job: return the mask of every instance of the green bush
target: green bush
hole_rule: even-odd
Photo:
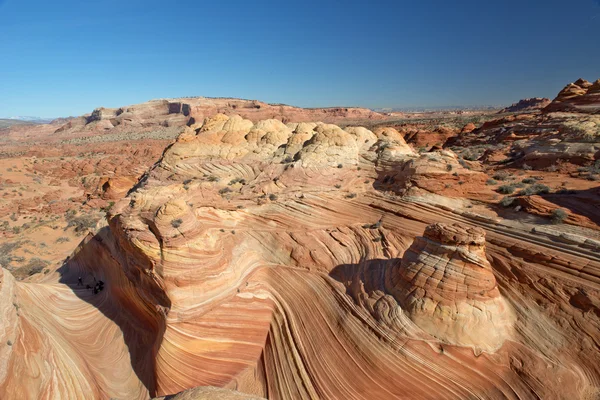
[[[506,171],[498,171],[491,177],[496,180],[505,181],[512,177],[512,176],[513,175]]]
[[[560,224],[564,222],[568,216],[567,212],[561,209],[556,209],[552,211],[551,218],[553,223],[556,224]]]
[[[506,184],[508,185],[503,185],[497,188],[497,192],[498,192],[502,194],[512,194],[515,190],[516,186],[513,184]]]
[[[550,192],[550,188],[548,186],[538,183],[535,184],[530,186],[522,191],[522,194],[526,195],[545,194],[549,193]]]
[[[498,203],[504,207],[508,207],[512,205],[513,204],[515,199],[512,197],[505,197]]]

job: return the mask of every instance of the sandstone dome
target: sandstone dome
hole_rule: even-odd
[[[394,293],[405,311],[418,326],[434,336],[448,343],[464,346],[471,346],[477,350],[494,351],[501,347],[506,339],[510,339],[515,318],[511,309],[500,294],[496,280],[485,253],[485,231],[480,228],[468,228],[458,225],[437,224],[427,226],[423,236],[416,239],[404,255],[397,271],[397,276],[392,279]]]

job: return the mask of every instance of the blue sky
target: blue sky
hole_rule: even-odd
[[[387,107],[507,104],[525,97],[542,96],[553,97],[565,84],[581,77],[591,80],[600,79],[600,0],[526,0],[484,1],[480,0],[346,1],[287,1],[115,0],[96,1],[0,0],[0,116],[29,115],[48,117],[84,114],[99,106],[114,107],[142,102],[154,98],[189,96],[230,96],[303,106],[356,105],[370,107]]]

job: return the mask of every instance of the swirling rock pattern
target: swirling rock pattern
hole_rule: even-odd
[[[428,170],[426,155],[417,155],[397,131],[344,128],[321,123],[250,122],[239,116],[218,115],[185,130],[127,196],[112,207],[107,225],[85,240],[64,266],[35,283],[15,282],[6,271],[0,282],[0,341],[12,344],[0,346],[0,398],[146,399],[210,385],[270,399],[463,398],[573,398],[597,395],[600,384],[599,309],[600,261],[584,248],[553,243],[522,231],[516,231],[427,204],[395,197],[407,185],[452,175],[445,165],[456,158],[448,151],[437,156],[448,161]],[[105,289],[95,295],[84,286],[103,280]]]

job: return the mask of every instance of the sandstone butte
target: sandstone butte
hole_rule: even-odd
[[[418,154],[394,128],[340,127],[329,123],[287,122],[271,118],[252,122],[241,113],[217,114],[190,122],[159,159],[111,209],[105,221],[89,234],[61,267],[31,281],[17,281],[7,269],[0,269],[0,399],[131,399],[170,398],[370,399],[393,398],[422,399],[595,399],[600,395],[600,258],[596,241],[555,234],[550,226],[535,230],[458,207],[459,200],[438,194],[459,179],[472,188],[484,187],[489,175],[458,157],[449,147]],[[495,123],[465,130],[457,140],[470,144],[482,133],[496,139]],[[106,196],[117,199],[132,181],[115,179],[105,181]],[[127,111],[98,111],[91,117],[114,125]],[[85,287],[102,279],[105,288],[96,295]]]

